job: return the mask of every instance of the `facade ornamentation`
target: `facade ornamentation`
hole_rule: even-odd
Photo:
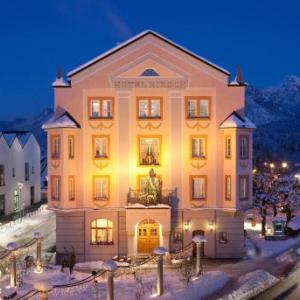
[[[60,165],[60,161],[51,160],[51,166],[55,169],[57,169]]]
[[[151,122],[148,122],[144,125],[143,125],[139,122],[136,123],[138,124],[139,128],[144,129],[153,130],[151,129],[156,129],[160,128],[162,123],[160,122],[159,124],[155,125]]]
[[[97,168],[102,169],[106,168],[109,164],[110,162],[107,160],[103,161],[99,160],[94,160],[93,163]]]
[[[110,129],[113,125],[113,121],[107,122],[103,123],[105,122],[98,122],[94,124],[94,123],[90,121],[88,122],[90,127],[94,129],[99,129],[101,130],[106,129]],[[105,124],[108,123],[107,125]]]
[[[208,120],[207,123],[204,125],[202,125],[201,122],[198,121],[192,124],[192,122],[186,121],[186,126],[191,129],[195,129],[198,130],[202,129],[206,129],[210,126],[210,122]]]
[[[190,165],[191,163],[191,166],[197,169],[201,169],[202,168],[207,164],[206,160],[191,160]]]

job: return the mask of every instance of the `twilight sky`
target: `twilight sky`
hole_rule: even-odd
[[[259,87],[276,85],[288,74],[300,75],[300,0],[283,0],[192,0],[188,1],[168,0],[154,0],[148,1],[126,0],[10,0],[0,3],[0,120],[9,120],[19,117],[28,117],[38,113],[45,108],[52,107],[53,98],[51,84],[55,77],[58,65],[62,66],[65,73],[145,29],[152,29],[179,44],[225,68],[233,74],[237,65],[241,65],[246,81]]]

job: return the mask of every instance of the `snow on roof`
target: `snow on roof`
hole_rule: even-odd
[[[56,78],[56,80],[52,83],[52,87],[68,87],[71,85],[66,82],[65,81],[63,78],[64,77],[59,77],[61,78]]]
[[[235,111],[233,111],[220,125],[219,127],[222,128],[240,128],[255,129],[256,127],[254,123],[249,119],[246,117],[242,117]]]
[[[71,77],[84,69],[97,62],[112,54],[143,37],[149,34],[151,34],[171,45],[188,54],[201,61],[227,75],[231,74],[226,70],[204,58],[175,43],[172,41],[155,32],[151,30],[146,30],[122,43],[115,47],[107,51],[91,60],[86,63],[81,65],[77,68],[71,71],[66,76]]]
[[[2,135],[4,139],[8,146],[11,147],[15,139],[17,138],[22,147],[24,148],[29,139],[32,135],[32,133],[28,131],[3,131],[1,132],[0,133],[0,138]]]
[[[300,215],[298,215],[294,217],[287,223],[287,227],[291,229],[297,231],[295,230],[300,230]]]
[[[42,129],[64,128],[80,128],[80,126],[69,113],[65,112],[63,114],[58,117],[54,115],[46,122],[42,125]]]

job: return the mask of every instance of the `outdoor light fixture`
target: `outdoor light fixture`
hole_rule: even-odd
[[[271,169],[275,168],[275,164],[274,163],[270,163],[270,168],[273,168]]]
[[[214,230],[215,226],[214,221],[210,221],[209,224],[209,228],[211,232]]]
[[[257,171],[257,169],[253,169],[252,172],[254,175]]]
[[[185,231],[188,232],[190,229],[190,222],[188,219],[184,224],[183,226]]]
[[[288,166],[287,162],[282,162],[281,166],[283,167],[281,168],[287,168]]]

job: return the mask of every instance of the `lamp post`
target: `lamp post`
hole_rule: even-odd
[[[16,255],[15,250],[16,252],[17,247],[16,243],[12,242],[8,244],[7,243],[6,249],[10,251],[10,258],[9,275],[10,287],[12,288],[16,286],[17,281],[16,274]]]
[[[158,296],[160,296],[164,293],[163,274],[163,256],[168,252],[166,248],[164,247],[158,247],[154,249],[153,253],[158,257],[157,270],[157,291],[156,295]]]
[[[41,253],[42,249],[42,243],[43,235],[39,232],[35,232],[33,236],[37,243],[36,254],[36,271],[37,273],[41,273],[42,271],[42,257]]]
[[[22,182],[18,182],[17,186],[18,185],[19,192],[18,203],[18,210],[20,222],[22,222],[22,217],[21,212],[22,214],[21,205],[21,192],[24,185]]]
[[[112,260],[108,260],[102,264],[102,269],[106,271],[107,271],[107,300],[114,300],[114,273],[117,269],[118,267],[116,263]]]
[[[202,235],[195,235],[192,240],[196,245],[196,267],[195,276],[197,277],[201,275],[202,273],[202,266],[201,253],[203,245],[203,243],[207,242],[207,239]]]

